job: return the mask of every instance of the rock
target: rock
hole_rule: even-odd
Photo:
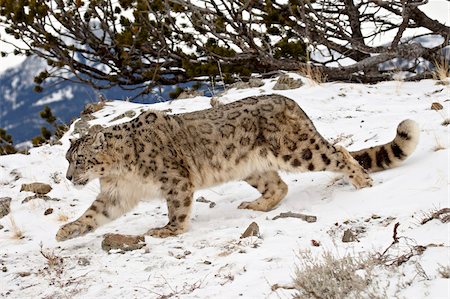
[[[260,235],[259,231],[259,227],[256,222],[252,222],[249,226],[244,232],[241,236],[240,238],[246,238],[252,236],[254,236],[259,237]]]
[[[12,199],[9,197],[4,197],[0,198],[0,218],[2,218],[10,213],[10,204]]]
[[[81,120],[88,122],[89,121],[97,119],[96,117],[90,114],[85,114],[87,115],[82,115],[80,116]]]
[[[285,90],[298,88],[302,86],[303,84],[304,83],[300,80],[302,79],[294,79],[285,74],[281,76],[280,76],[275,85],[273,88],[273,90]]]
[[[185,251],[184,252],[180,254],[176,254],[176,255],[171,252],[169,252],[169,254],[177,259],[185,259],[188,255],[192,254],[190,253],[192,252],[187,250]]]
[[[31,192],[32,192],[39,195],[44,195],[48,193],[52,190],[52,187],[50,185],[43,183],[36,182],[34,183],[26,184],[22,184],[20,192],[24,191]]]
[[[251,78],[248,82],[238,82],[234,83],[229,87],[231,88],[242,89],[251,88],[255,88],[260,87],[264,85],[264,82],[260,79],[255,78]]]
[[[4,228],[4,226],[0,224],[0,230]]]
[[[88,122],[85,120],[83,120],[83,116],[81,119],[76,122],[74,126],[74,130],[72,134],[78,134],[81,136],[85,135],[88,131],[89,127],[90,127]]]
[[[16,181],[18,180],[22,177],[20,173],[17,169],[15,169],[11,171],[10,174],[10,175],[14,177],[14,181]]]
[[[311,242],[312,246],[317,247],[321,246],[320,245],[320,242],[316,240],[312,239],[314,240],[311,240]]]
[[[139,235],[137,236],[128,235],[114,234],[106,234],[103,240],[101,245],[103,250],[107,251],[107,252],[113,249],[116,249],[124,251],[130,251],[140,249],[146,245],[144,236]]]
[[[18,276],[22,277],[26,277],[31,275],[31,273],[29,272],[18,272],[18,274],[17,272]]]
[[[206,199],[202,196],[198,198],[197,197],[196,202],[210,203],[209,204],[209,208],[214,208],[216,204],[216,203]]]
[[[34,199],[43,199],[45,201],[59,201],[61,200],[57,198],[53,198],[46,195],[38,194],[34,194],[36,195],[28,196],[22,201],[22,204],[26,203]]]
[[[179,99],[185,99],[194,98],[198,96],[202,96],[205,94],[201,91],[193,90],[185,90],[180,93],[180,95],[176,98]]]
[[[133,118],[136,114],[136,112],[132,110],[129,110],[125,112],[112,119],[110,122],[113,122],[126,117],[127,118]]]
[[[44,211],[44,215],[48,215],[53,213],[53,208],[49,208]]]
[[[91,114],[96,112],[100,110],[105,106],[106,102],[104,101],[99,101],[101,102],[94,103],[90,103],[86,104],[82,112],[80,113],[83,115]]]
[[[342,242],[352,242],[356,241],[356,237],[350,229],[348,229],[344,231],[344,234],[342,238]]]
[[[78,265],[82,266],[86,266],[90,265],[90,261],[86,258],[84,257],[80,257],[78,260]]]
[[[435,111],[440,110],[442,110],[443,109],[443,105],[437,102],[433,102],[431,106],[432,111],[433,110],[437,110]]]
[[[312,223],[317,221],[317,217],[315,216],[298,213],[294,213],[289,211],[289,212],[284,213],[280,213],[280,214],[272,218],[272,220],[275,220],[281,218],[289,218],[287,217],[297,218],[301,219],[309,223]]]

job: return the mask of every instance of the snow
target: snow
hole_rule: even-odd
[[[39,106],[46,105],[50,103],[56,102],[64,100],[69,100],[73,98],[73,92],[72,88],[68,88],[63,90],[59,90],[53,93],[48,96],[41,99],[34,103],[33,106]]]
[[[382,252],[392,243],[394,223],[399,222],[398,235],[417,245],[436,244],[389,273],[380,273],[381,280],[390,282],[386,297],[409,298],[449,298],[449,281],[438,274],[439,266],[449,266],[449,225],[436,220],[420,225],[425,213],[449,206],[449,128],[440,124],[448,118],[450,87],[428,80],[413,83],[397,81],[370,85],[331,83],[316,85],[303,78],[305,85],[301,88],[284,91],[272,91],[275,80],[265,80],[265,85],[257,89],[230,90],[218,99],[224,103],[259,94],[279,93],[296,100],[313,121],[319,132],[329,140],[338,140],[351,151],[392,140],[398,123],[407,117],[416,120],[420,125],[421,139],[415,152],[400,167],[372,174],[375,186],[357,191],[337,173],[283,173],[282,177],[289,186],[289,193],[279,206],[267,213],[236,209],[239,203],[258,197],[258,193],[244,182],[233,182],[196,192],[194,198],[203,197],[216,203],[215,208],[197,201],[194,205],[190,230],[180,236],[164,239],[146,237],[147,248],[125,253],[105,253],[100,245],[105,233],[142,234],[150,228],[164,225],[167,220],[165,203],[161,200],[144,201],[133,211],[85,236],[60,243],[53,238],[61,225],[78,217],[93,201],[99,190],[98,182],[94,181],[81,189],[74,188],[64,177],[68,164],[64,157],[69,145],[70,132],[63,137],[61,145],[45,146],[31,150],[29,155],[0,156],[0,197],[11,196],[11,215],[0,219],[0,267],[6,267],[6,272],[0,271],[0,296],[11,298],[120,298],[290,298],[294,292],[286,289],[270,290],[273,284],[290,284],[295,273],[299,250],[310,250],[314,256],[320,256],[325,249],[338,255]],[[198,98],[146,105],[115,101],[96,113],[97,119],[90,124],[111,125],[128,119],[111,122],[114,117],[128,110],[155,109],[179,113],[210,108],[210,98]],[[52,184],[53,189],[48,195],[61,201],[44,201],[38,198],[22,205],[21,201],[31,193],[19,192],[21,184],[35,181]],[[276,215],[289,211],[317,216],[317,222],[309,223],[293,218],[271,219]],[[342,234],[347,228],[364,230],[358,237],[358,242],[342,243]],[[253,220],[259,225],[261,237],[238,238]],[[62,266],[51,267],[40,252],[40,243],[45,254],[51,253],[63,259]],[[11,218],[22,231],[24,238],[14,239]],[[432,101],[441,103],[445,108],[438,112],[430,109]],[[44,211],[51,207],[55,211],[44,217]],[[418,275],[418,264],[428,277]],[[311,240],[320,241],[320,247],[311,246]],[[400,253],[408,248],[404,245],[396,249]]]

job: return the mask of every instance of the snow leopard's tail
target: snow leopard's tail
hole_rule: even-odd
[[[420,132],[418,124],[414,121],[408,119],[403,121],[398,125],[397,134],[393,141],[385,144],[363,149],[358,151],[350,152],[351,156],[356,159],[363,168],[370,172],[374,172],[394,167],[398,165],[402,161],[412,154],[418,144]]]

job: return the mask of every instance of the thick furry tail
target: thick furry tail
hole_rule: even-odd
[[[352,152],[350,152],[351,156],[356,159],[363,168],[370,172],[374,172],[394,167],[398,165],[402,161],[412,154],[418,144],[420,132],[418,124],[414,121],[409,119],[403,121],[398,125],[397,134],[393,141],[385,144]]]

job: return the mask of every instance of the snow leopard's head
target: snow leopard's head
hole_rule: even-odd
[[[92,127],[87,134],[80,138],[75,140],[71,140],[71,144],[69,149],[66,154],[66,158],[69,162],[69,166],[65,177],[75,185],[86,185],[90,180],[101,177],[104,173],[106,168],[110,163],[106,152],[107,146],[105,135],[102,131],[102,127],[98,125]]]

